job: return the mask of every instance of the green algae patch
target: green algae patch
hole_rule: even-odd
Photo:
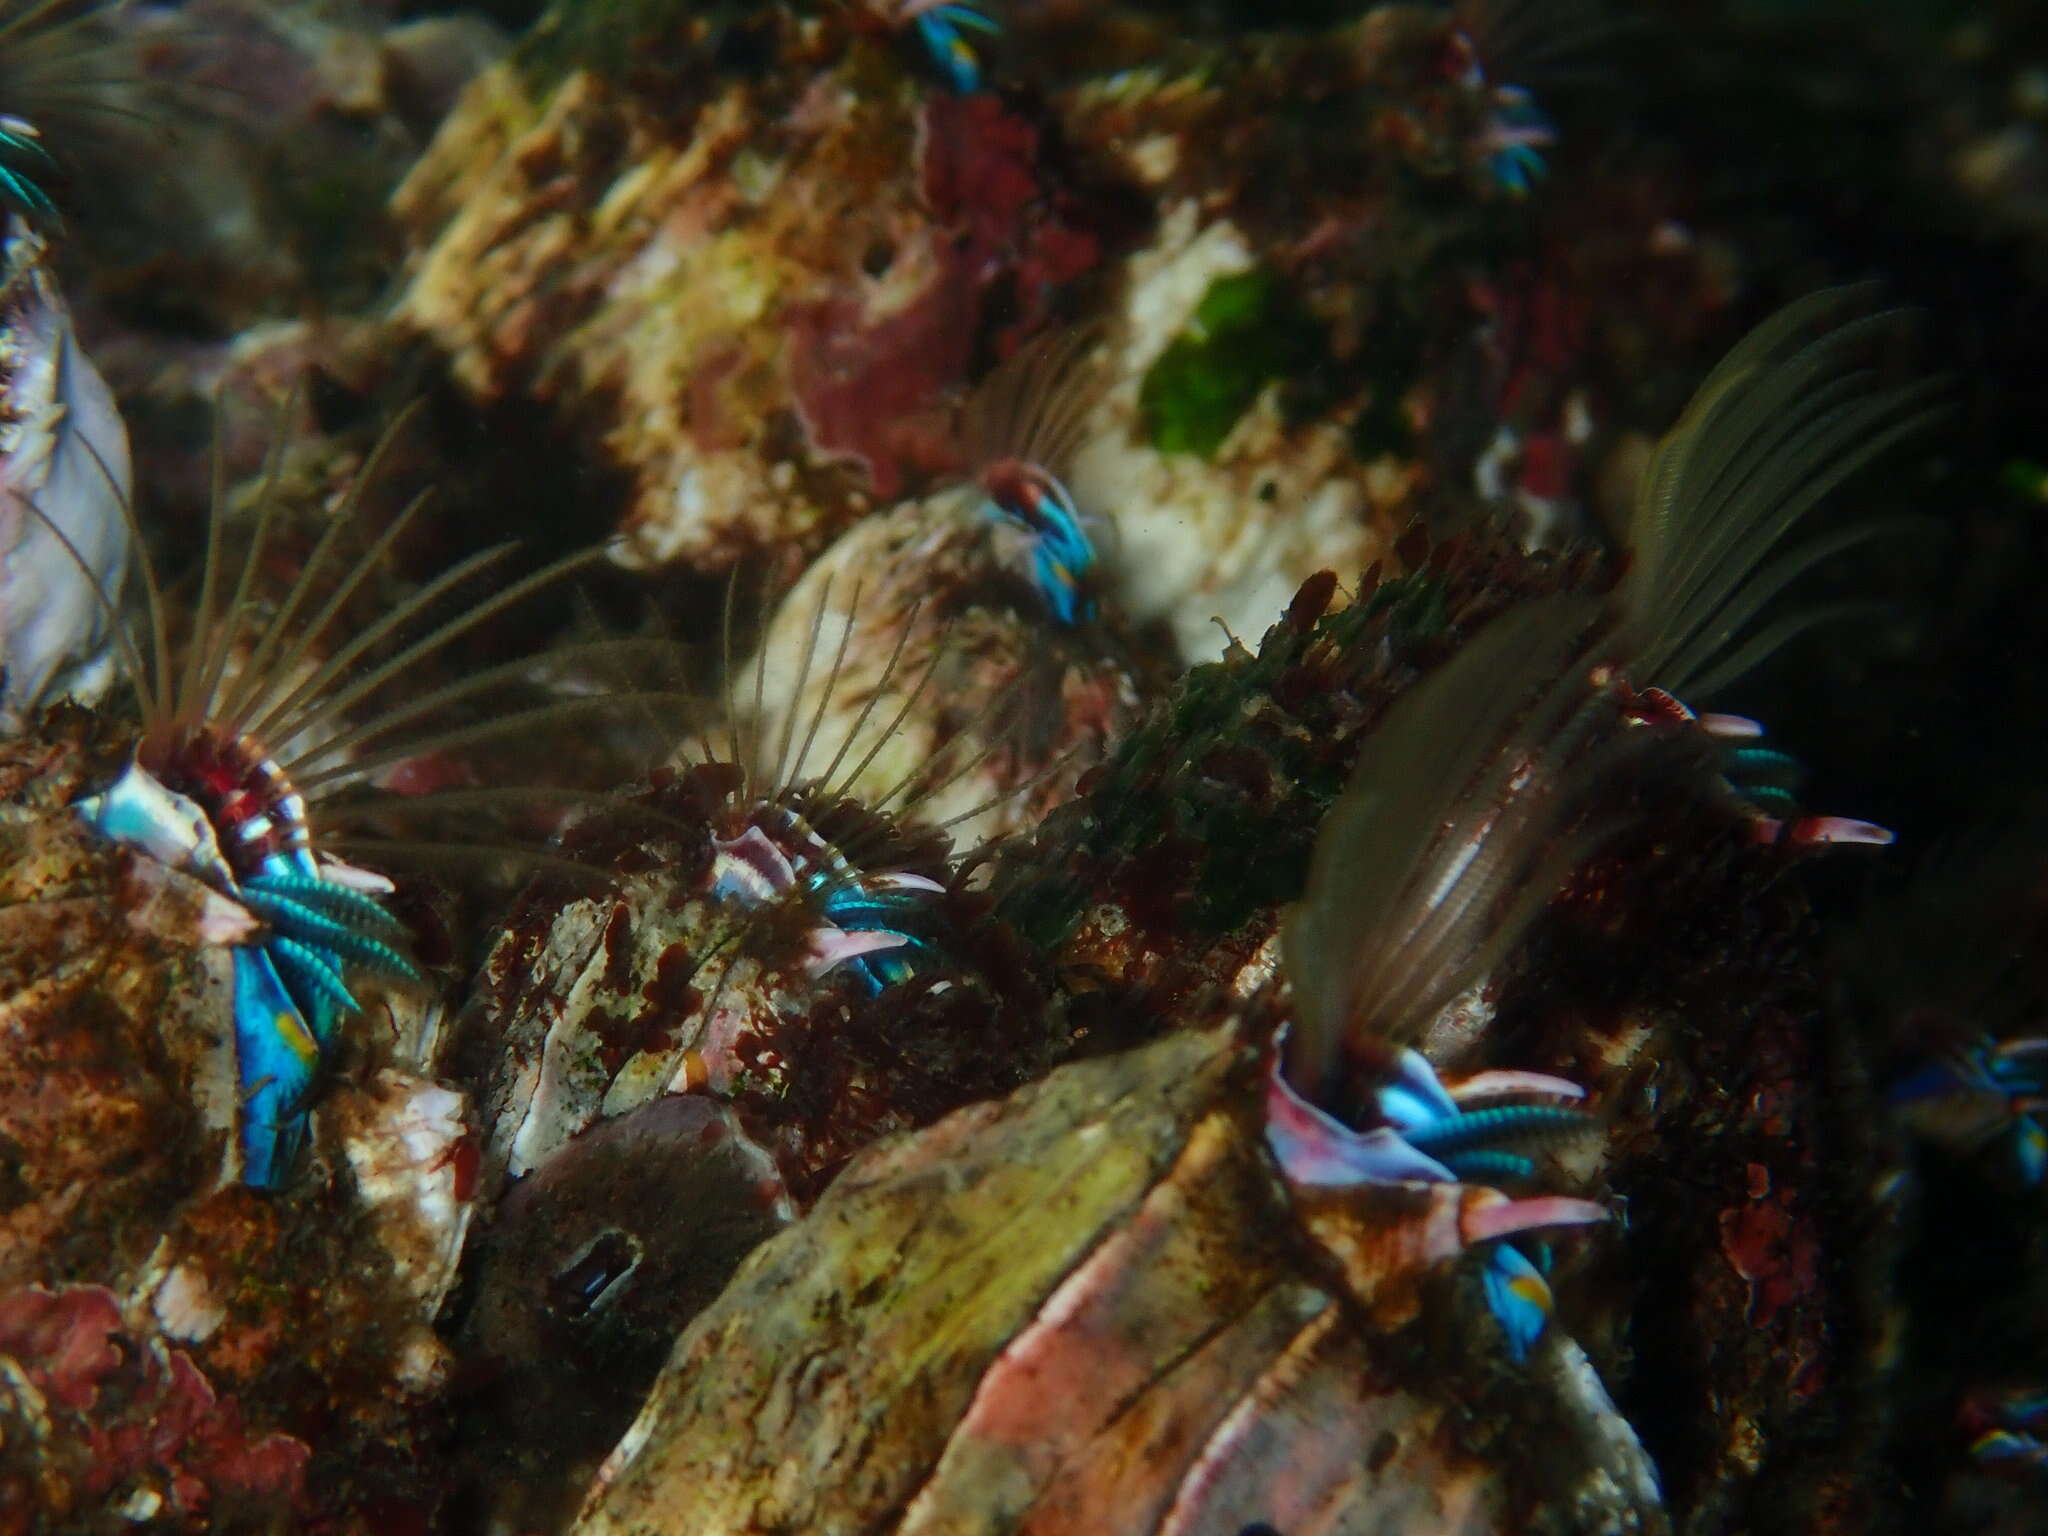
[[[1212,457],[1247,408],[1269,384],[1314,366],[1325,353],[1321,329],[1276,275],[1264,268],[1217,278],[1204,295],[1188,328],[1171,343],[1147,373],[1141,385],[1140,405],[1149,438],[1158,450]]]

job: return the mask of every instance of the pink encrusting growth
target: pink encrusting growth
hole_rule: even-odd
[[[1011,342],[1043,325],[1060,290],[1097,264],[1103,253],[1100,238],[1078,222],[1072,194],[1047,179],[1038,128],[989,96],[962,98],[935,96],[920,109],[917,132],[919,187],[930,218],[893,253],[891,268],[915,272],[923,281],[907,296],[893,290],[902,281],[893,270],[886,280],[851,271],[831,293],[791,309],[785,322],[793,402],[811,443],[823,456],[859,463],[877,497],[895,499],[909,474],[929,475],[957,466],[944,430],[946,397],[968,370],[993,292],[1011,293],[1017,316],[1003,333]]]
[[[36,1456],[42,1468],[41,1496],[88,1509],[119,1493],[192,1521],[203,1520],[217,1505],[236,1510],[264,1509],[281,1518],[300,1505],[310,1448],[285,1434],[252,1432],[235,1398],[222,1398],[186,1353],[131,1332],[112,1293],[98,1286],[75,1286],[54,1290],[30,1286],[0,1296],[0,1359],[42,1398],[35,1442],[9,1448]],[[43,1512],[63,1518],[62,1504]]]

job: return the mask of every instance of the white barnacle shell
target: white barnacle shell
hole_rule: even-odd
[[[15,729],[24,715],[67,693],[90,701],[110,681],[116,598],[127,572],[131,538],[125,506],[132,487],[127,435],[112,394],[79,345],[38,236],[10,216],[0,275],[0,667],[0,729]]]
[[[469,1136],[465,1096],[428,1079],[385,1068],[364,1084],[343,1086],[322,1111],[335,1126],[372,1232],[389,1257],[399,1286],[418,1304],[420,1324],[432,1318],[452,1286],[474,1204],[461,1149]]]

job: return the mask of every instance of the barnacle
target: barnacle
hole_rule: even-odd
[[[575,1529],[582,1536],[765,1523],[788,1529],[1142,1531],[1432,1526],[1448,1506],[1471,1531],[1516,1530],[1514,1511],[1558,1499],[1592,1529],[1655,1528],[1656,1473],[1573,1346],[1562,1341],[1518,1380],[1484,1388],[1459,1370],[1405,1370],[1394,1296],[1435,1263],[1434,1237],[1491,1231],[1505,1197],[1464,1186],[1377,1186],[1312,1217],[1358,1262],[1341,1272],[1304,1258],[1301,1217],[1315,1202],[1281,1188],[1261,1143],[1262,1022],[1247,1017],[1063,1068],[1002,1100],[961,1110],[926,1130],[874,1146],[853,1162],[805,1220],[763,1244],[679,1337],[640,1413],[596,1478]],[[1522,1445],[1480,1446],[1458,1428],[1490,1391],[1493,1406],[1546,1426]]]
[[[1849,287],[1810,294],[1754,329],[1710,375],[1652,454],[1637,492],[1629,529],[1631,560],[1616,595],[1618,619],[1607,653],[1624,679],[1657,685],[1629,695],[1635,719],[1692,721],[1697,717],[1677,695],[1711,693],[1742,676],[1795,636],[1816,624],[1867,610],[1859,603],[1825,605],[1757,625],[1765,606],[1812,568],[1866,541],[1923,526],[1922,520],[1858,522],[1779,554],[1780,544],[1804,518],[1861,469],[1928,426],[1943,411],[1941,379],[1888,384],[1874,354],[1899,336],[1905,316],[1899,311],[1870,312],[1871,288]],[[1766,780],[1761,794],[1750,792],[1759,838],[1797,843],[1889,843],[1889,830],[1832,815],[1784,818],[1791,796]],[[1731,779],[1784,772],[1791,760],[1778,753],[1738,745],[1727,756]],[[1740,716],[1707,716],[1700,720],[1709,734],[1738,743],[1762,735],[1761,727]]]
[[[748,1132],[773,1155],[800,1200],[878,1131],[927,1119],[979,1092],[1014,1083],[1043,1052],[1020,1040],[1017,1057],[989,1056],[960,1030],[965,1020],[1020,1035],[1039,1026],[1028,987],[995,996],[976,962],[992,935],[957,882],[944,828],[919,819],[924,804],[976,768],[988,750],[917,760],[876,791],[860,787],[876,760],[901,748],[905,721],[922,701],[943,653],[920,659],[910,680],[904,632],[869,673],[848,666],[857,629],[842,618],[829,579],[809,605],[794,657],[765,643],[748,662],[734,660],[729,601],[722,709],[647,786],[571,826],[560,851],[580,864],[615,871],[597,893],[539,878],[486,963],[487,989],[465,1014],[463,1032],[492,1054],[484,1100],[492,1177],[542,1168],[584,1129],[673,1092],[708,1092],[736,1104]],[[769,707],[770,677],[786,666],[781,704]]]
[[[1068,626],[1094,619],[1097,552],[1084,515],[1067,487],[1073,459],[1102,385],[1090,355],[1094,338],[1088,331],[1046,337],[1024,348],[985,382],[968,405],[965,426],[967,456],[986,499],[982,515],[1022,536],[1030,580],[1056,622]]]
[[[1352,784],[1325,816],[1303,899],[1281,926],[1281,973],[1291,982],[1297,1019],[1269,1088],[1269,1139],[1291,1182],[1337,1188],[1378,1183],[1492,1182],[1526,1176],[1534,1167],[1502,1144],[1575,1124],[1573,1113],[1534,1106],[1466,1110],[1461,1101],[1502,1092],[1579,1096],[1573,1084],[1526,1073],[1446,1091],[1429,1061],[1405,1046],[1503,955],[1605,828],[1575,827],[1588,785],[1614,766],[1619,705],[1590,682],[1586,648],[1599,610],[1589,600],[1562,597],[1536,602],[1502,617],[1398,705],[1362,749]],[[1503,1246],[1489,1257],[1487,1296],[1518,1359],[1535,1342],[1548,1311],[1548,1292],[1535,1268]],[[1511,1203],[1492,1217],[1494,1234],[1604,1218],[1596,1204],[1550,1199]]]
[[[830,547],[780,602],[765,628],[753,671],[762,684],[751,703],[762,719],[754,735],[770,743],[794,729],[796,744],[784,766],[758,765],[773,778],[811,778],[828,756],[852,765],[842,790],[914,824],[946,830],[966,846],[1030,825],[1112,747],[1134,716],[1144,682],[1114,608],[1097,609],[1098,543],[1107,525],[1087,518],[1045,464],[1010,457],[991,464],[989,473],[866,520]],[[971,439],[1015,453],[1018,435],[989,436],[1023,404],[1025,439],[1048,456],[1079,427],[1071,395],[1037,393],[1049,362],[1055,379],[1065,376],[1056,345],[999,374],[972,413]],[[889,724],[850,757],[833,745]]]
[[[532,1525],[545,1505],[573,1505],[597,1464],[629,1424],[675,1333],[720,1290],[746,1253],[789,1222],[788,1200],[771,1161],[743,1135],[731,1108],[704,1094],[670,1095],[589,1128],[508,1193],[470,1257],[472,1283],[459,1329],[473,1357],[494,1374],[470,1407],[489,1427],[475,1437],[478,1482],[493,1502]],[[514,1449],[537,1447],[541,1466],[520,1465]]]
[[[186,572],[167,517],[140,625],[116,621],[125,495],[100,501],[96,552],[50,496],[26,525],[74,585],[71,640],[0,749],[0,1526],[62,1478],[62,1520],[387,1529],[1190,1532],[1852,1530],[1886,1440],[1862,1409],[1896,1328],[1883,1252],[1914,1179],[1957,1179],[1985,1245],[2040,1258],[2022,1203],[1892,1132],[2040,1166],[2038,1019],[1957,1012],[1878,1063],[1819,1018],[1806,893],[1756,841],[1844,837],[1856,824],[1799,814],[1797,765],[1752,723],[1681,703],[1768,639],[1789,531],[1869,446],[1917,418],[1875,371],[1841,384],[1890,327],[1845,341],[1819,313],[1697,402],[1659,453],[1631,569],[1593,549],[1424,536],[1465,500],[1466,443],[1513,443],[1525,509],[1581,484],[1626,503],[1635,442],[1614,433],[1729,302],[1805,265],[1775,238],[1762,264],[1718,192],[1662,147],[1695,102],[1678,94],[1615,156],[1581,113],[1541,211],[1502,206],[1544,171],[1582,0],[1001,7],[1034,79],[987,91],[993,5],[561,0],[453,115],[399,202],[408,298],[366,317],[313,265],[319,323],[202,337],[188,271],[74,248],[132,399],[147,506],[175,505],[189,437],[161,406],[187,376],[317,370],[310,416],[337,434],[393,375],[427,379],[456,516],[301,505],[281,456],[248,501],[221,498]],[[499,520],[572,543],[626,518],[604,598],[642,597],[706,641],[722,575],[762,572],[760,611],[730,597],[680,725],[658,706],[627,748],[595,715],[649,694],[637,643],[524,656],[527,609],[442,618],[504,564],[441,566]],[[397,56],[351,27],[338,79],[265,0],[119,14],[146,29],[223,14],[292,54],[267,94],[311,95],[385,172]],[[31,203],[74,142],[10,95],[1,64],[0,197]],[[2024,1399],[1970,1424],[1981,1464],[2032,1469],[2043,1421]],[[320,167],[245,232],[274,248],[336,212]],[[143,707],[42,705],[118,645]],[[387,880],[408,857],[481,859],[483,881]],[[1101,300],[1104,337],[1025,343]],[[1966,1282],[2026,1305],[2022,1263]],[[1004,356],[965,411],[967,457],[947,428],[961,389]],[[517,817],[530,859],[474,826]],[[1453,344],[1491,309],[1496,352]]]
[[[416,983],[420,975],[402,951],[402,929],[380,903],[392,883],[335,859],[333,832],[374,810],[346,793],[380,769],[421,754],[465,746],[614,707],[636,695],[560,700],[448,728],[443,713],[503,693],[534,665],[524,657],[367,712],[361,709],[470,631],[590,560],[575,554],[507,585],[383,656],[379,645],[433,614],[450,591],[509,556],[509,544],[469,557],[372,622],[348,629],[349,606],[425,502],[416,499],[347,566],[336,558],[392,436],[388,433],[351,488],[340,509],[267,619],[256,617],[256,576],[269,552],[283,453],[281,433],[257,502],[254,531],[230,590],[223,546],[229,507],[217,486],[191,636],[173,643],[157,571],[143,559],[145,607],[141,645],[115,630],[141,714],[132,758],[113,785],[78,802],[77,813],[106,836],[194,874],[247,906],[264,924],[260,938],[233,948],[236,1054],[242,1093],[242,1177],[256,1187],[276,1187],[290,1177],[317,1072],[343,1018],[362,1009],[344,977],[348,969]],[[111,613],[116,595],[101,589],[95,597]],[[582,651],[615,654],[620,645],[599,643]]]
[[[931,946],[918,932],[945,885],[915,868],[873,868],[868,862],[888,851],[907,852],[891,821],[946,782],[913,772],[900,779],[871,804],[855,803],[850,792],[868,765],[896,733],[929,682],[936,656],[890,718],[878,720],[862,751],[857,750],[904,657],[901,643],[892,651],[879,680],[821,771],[808,762],[838,690],[853,629],[841,629],[800,741],[795,709],[785,710],[771,755],[760,699],[769,655],[765,647],[755,659],[754,741],[747,741],[740,706],[728,696],[728,740],[737,781],[723,813],[711,819],[711,899],[758,911],[791,900],[816,913],[805,940],[810,974],[821,977],[845,964],[872,992],[907,976],[915,955]],[[792,694],[803,700],[816,664],[833,585],[825,581],[796,670]],[[699,767],[715,771],[721,760],[709,736]]]
[[[67,693],[87,700],[98,696],[111,673],[112,619],[99,591],[119,589],[128,569],[131,531],[121,509],[131,491],[128,437],[111,394],[78,343],[39,235],[8,214],[0,289],[0,451],[6,467],[0,498],[0,730],[11,729],[36,708]]]

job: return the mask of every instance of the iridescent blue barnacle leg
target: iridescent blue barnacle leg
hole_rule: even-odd
[[[1490,180],[1513,197],[1525,197],[1548,172],[1542,151],[1556,142],[1555,128],[1527,90],[1509,84],[1492,90],[1492,111],[1479,145]]]
[[[1466,1110],[1459,1101],[1507,1094],[1542,1093],[1577,1099],[1582,1091],[1565,1080],[1530,1073],[1487,1073],[1447,1091],[1428,1061],[1412,1049],[1402,1052],[1394,1078],[1379,1090],[1375,1103],[1385,1123],[1366,1131],[1353,1130],[1306,1101],[1288,1084],[1277,1060],[1269,1077],[1267,1139],[1290,1182],[1311,1187],[1368,1183],[1452,1183],[1484,1185],[1533,1173],[1534,1163],[1520,1154],[1502,1150],[1498,1143],[1585,1129],[1593,1123],[1579,1111],[1551,1106],[1518,1105]],[[1550,1289],[1535,1264],[1504,1240],[1492,1244],[1482,1276],[1483,1292],[1514,1360],[1523,1361],[1546,1327],[1552,1308]],[[1551,1226],[1597,1222],[1607,1218],[1603,1208],[1592,1202],[1558,1196],[1505,1201],[1492,1229],[1495,1237]]]
[[[257,944],[235,950],[238,1069],[242,1087],[243,1179],[256,1188],[275,1188],[288,1176],[305,1131],[309,1092],[321,1053],[333,1043],[342,1019],[363,1009],[344,978],[348,967],[418,983],[422,978],[416,967],[386,940],[402,932],[399,923],[368,894],[320,877],[316,861],[302,849],[267,856],[260,872],[232,887],[237,898],[267,926]]]
[[[1453,1178],[1463,1182],[1496,1182],[1530,1177],[1536,1169],[1533,1160],[1501,1144],[1584,1131],[1590,1122],[1576,1109],[1553,1105],[1507,1105],[1465,1110],[1460,1101],[1512,1093],[1537,1093],[1576,1099],[1581,1091],[1568,1081],[1535,1074],[1487,1074],[1461,1085],[1456,1096],[1444,1088],[1427,1059],[1411,1049],[1403,1051],[1397,1077],[1378,1092],[1377,1109],[1408,1145],[1438,1161]]]
[[[912,931],[920,915],[928,909],[930,896],[943,893],[943,887],[922,877],[898,873],[866,877],[823,894],[822,911],[837,927],[850,933],[882,936],[899,942],[884,948],[871,948],[851,958],[851,967],[871,994],[911,977],[919,960],[932,954],[932,944]]]
[[[2048,1420],[2048,1393],[2020,1391],[1997,1394],[1975,1394],[1965,1402],[1962,1417],[1971,1434],[1969,1455],[1984,1472],[2032,1482],[2048,1473]]]
[[[289,1174],[306,1134],[306,1101],[319,1064],[320,1045],[293,995],[282,980],[267,947],[251,946],[233,950],[235,1037],[240,1097],[240,1135],[243,1181],[255,1188],[277,1188]]]
[[[819,922],[807,937],[809,974],[821,978],[844,965],[870,995],[908,977],[930,944],[906,928],[943,887],[928,878],[904,872],[869,874],[856,870],[792,812],[772,806],[780,834],[793,845],[794,859],[761,825],[750,825],[732,839],[713,837],[713,896],[760,908],[798,890],[817,903]]]
[[[2048,1177],[2048,1134],[2036,1117],[2048,1103],[2048,1038],[2028,1037],[1995,1044],[1987,1040],[1969,1049],[1921,1067],[1894,1084],[1888,1097],[1912,1128],[1924,1138],[1957,1153],[1967,1153],[2003,1140],[2013,1174],[2024,1187],[2039,1188]]]
[[[1005,474],[991,474],[984,516],[1019,529],[1029,538],[1031,582],[1055,620],[1066,627],[1094,619],[1097,609],[1087,587],[1097,565],[1097,553],[1072,497],[1054,476],[1033,466],[1015,465]]]
[[[54,162],[33,125],[18,117],[0,114],[0,202],[31,221],[54,221],[58,215],[57,206],[36,179],[39,174],[53,167]]]
[[[261,943],[233,950],[233,1015],[240,1100],[239,1128],[244,1181],[258,1188],[275,1188],[288,1173],[305,1132],[305,1102],[319,1062],[321,1018],[310,1019],[278,971],[269,945]],[[110,788],[75,805],[77,813],[109,839],[136,848],[168,865],[188,870],[215,886],[239,897],[238,887],[209,818],[195,801],[170,789],[133,762]]]
[[[915,24],[921,41],[955,90],[964,94],[979,90],[981,83],[980,63],[969,40],[962,31],[994,37],[1000,30],[999,24],[978,5],[966,3],[930,4],[915,14]]]
[[[369,894],[324,878],[311,854],[301,848],[270,854],[257,874],[238,881],[204,809],[133,762],[112,787],[77,804],[76,811],[107,838],[139,849],[166,864],[187,869],[243,904],[264,926],[260,937],[233,950],[233,1017],[239,1088],[242,1180],[255,1188],[276,1188],[288,1177],[305,1134],[308,1099],[324,1048],[331,1043],[342,1018],[361,1009],[343,976],[351,964],[376,973],[418,982],[420,973],[390,942],[402,928]]]
[[[387,940],[402,931],[396,921],[370,897],[351,888],[294,872],[253,877],[239,888],[243,903],[271,926],[271,944],[293,944],[314,954],[338,975],[347,963],[383,975],[417,983],[423,979],[415,966]]]
[[[1630,689],[1622,683],[1627,718],[1638,724],[1694,724],[1716,743],[1723,784],[1751,816],[1754,838],[1758,843],[1803,846],[1842,844],[1885,846],[1894,841],[1894,833],[1878,824],[1844,817],[1801,814],[1796,791],[1801,767],[1792,755],[1759,745],[1765,728],[1745,716],[1695,712],[1681,700],[1661,688]]]

